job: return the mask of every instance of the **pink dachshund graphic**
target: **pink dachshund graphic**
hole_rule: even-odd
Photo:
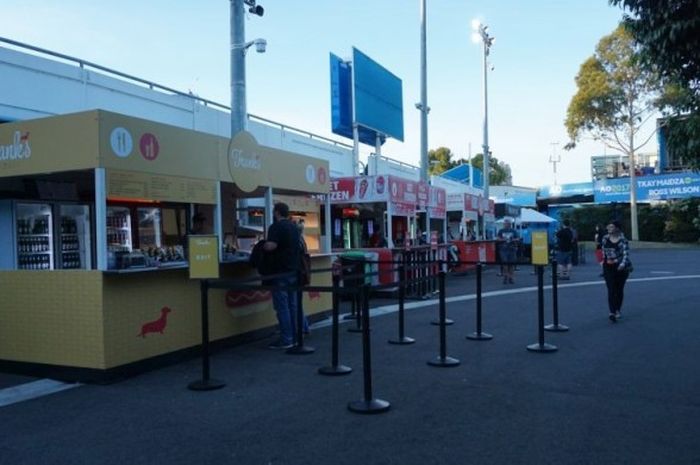
[[[161,309],[161,316],[156,320],[144,323],[142,326],[140,334],[138,336],[145,338],[146,334],[151,333],[158,333],[162,334],[167,325],[167,314],[171,312],[171,309],[166,306]]]

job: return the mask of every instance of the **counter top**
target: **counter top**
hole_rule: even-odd
[[[144,272],[159,271],[178,269],[185,269],[189,268],[189,263],[185,262],[181,262],[170,265],[163,265],[156,267],[133,267],[122,269],[117,269],[105,270],[104,273],[113,274],[128,274]]]

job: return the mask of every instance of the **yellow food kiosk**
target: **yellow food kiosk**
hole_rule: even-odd
[[[263,198],[265,220],[258,234],[262,237],[271,221],[273,202],[278,198],[293,201],[299,215],[308,218],[305,234],[315,268],[330,268],[330,256],[323,253],[317,196],[328,194],[328,162],[258,145],[250,133],[239,133],[233,140],[99,110],[85,112],[0,125],[0,370],[5,371],[78,380],[108,380],[123,373],[137,372],[186,354],[201,342],[199,282],[188,279],[187,238],[190,234],[214,234],[219,242],[221,278],[252,277],[256,272],[246,263],[252,239],[244,235],[237,206],[242,199]],[[277,324],[268,291],[240,292],[212,290],[209,296],[211,341],[241,338]],[[329,294],[305,293],[304,312],[312,314],[329,310],[331,302]],[[314,274],[312,285],[331,285],[330,272]]]

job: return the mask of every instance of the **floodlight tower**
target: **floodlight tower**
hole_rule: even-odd
[[[231,39],[230,52],[231,74],[231,137],[233,138],[237,133],[246,129],[247,121],[246,88],[245,55],[248,48],[254,45],[258,53],[265,53],[267,43],[265,39],[257,39],[247,42],[245,40],[245,12],[244,7],[248,5],[248,12],[261,18],[264,13],[264,8],[256,4],[256,0],[230,0],[230,29]]]
[[[484,115],[483,124],[483,187],[485,199],[489,200],[490,150],[489,152],[488,129],[488,58],[490,50],[495,38],[488,34],[488,26],[482,24],[478,19],[472,20],[472,40],[475,42],[483,42],[483,111]]]

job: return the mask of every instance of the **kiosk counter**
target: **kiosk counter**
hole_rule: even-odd
[[[199,280],[189,280],[187,238],[189,234],[214,234],[219,242],[220,277],[233,279],[254,276],[256,272],[247,264],[249,242],[238,236],[237,200],[244,198],[265,198],[265,222],[260,234],[271,221],[272,201],[278,195],[304,198],[328,193],[328,165],[325,161],[260,146],[249,133],[239,133],[233,140],[98,110],[0,125],[0,296],[0,370],[75,380],[106,380],[123,373],[136,372],[187,352],[201,343]],[[242,336],[277,324],[269,292],[209,291],[210,340],[214,341]],[[304,311],[310,315],[330,309],[330,294],[305,294]],[[331,268],[330,255],[313,254],[312,268]],[[330,273],[314,273],[312,285],[331,285]],[[309,226],[307,242],[320,244],[320,229]],[[312,204],[303,214],[313,217]]]

